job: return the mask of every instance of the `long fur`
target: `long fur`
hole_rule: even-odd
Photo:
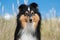
[[[24,31],[28,30],[28,28],[23,30],[23,28],[21,24],[21,21],[19,19],[22,14],[26,12],[25,11],[29,10],[28,9],[28,6],[24,4],[20,5],[19,8],[19,12],[17,16],[17,25],[14,36],[14,40],[29,40],[27,39],[33,40],[41,40],[41,30],[40,32],[41,24],[41,16],[40,12],[39,12],[37,7],[39,6],[35,3],[31,3],[29,6],[31,10],[32,10],[36,13],[38,14],[40,20],[39,20],[36,30],[33,30],[35,31],[33,35],[34,36],[36,37],[32,37],[32,35],[24,33],[26,32]],[[27,23],[27,27],[29,25],[31,25]],[[22,34],[24,32],[23,36]],[[30,30],[31,32],[31,29]],[[32,31],[32,32],[33,32],[34,31]],[[28,36],[29,36],[29,37],[28,38]],[[36,39],[36,38],[37,38],[38,39]],[[22,35],[22,36],[21,36],[21,35]]]

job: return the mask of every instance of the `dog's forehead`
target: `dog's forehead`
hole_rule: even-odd
[[[34,11],[32,7],[32,10],[29,6],[28,9],[29,12]]]

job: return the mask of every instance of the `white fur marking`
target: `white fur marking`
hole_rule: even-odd
[[[30,11],[30,8],[28,6],[28,11]]]
[[[33,37],[32,33],[36,31],[35,30],[34,27],[33,29],[34,23],[27,23],[26,28],[24,28],[21,34],[21,36],[22,34],[21,39],[18,40],[36,40],[36,37]]]

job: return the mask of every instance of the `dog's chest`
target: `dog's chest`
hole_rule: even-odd
[[[35,25],[32,23],[27,23],[26,28],[22,30],[21,37],[19,40],[36,40],[36,38],[37,37],[33,36],[33,34],[35,31],[33,27]]]
[[[36,40],[36,37],[34,37],[30,34],[25,33],[21,36],[20,40]]]

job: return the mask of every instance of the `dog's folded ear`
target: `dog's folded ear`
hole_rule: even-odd
[[[38,4],[33,2],[33,4],[32,2],[29,6],[31,11],[33,10],[36,14],[38,11]]]
[[[18,9],[19,9],[20,12],[25,11],[26,11],[28,7],[26,6],[28,5],[22,4],[21,4]]]
[[[33,8],[38,9],[38,5],[35,3],[31,3],[30,6],[30,8]]]

